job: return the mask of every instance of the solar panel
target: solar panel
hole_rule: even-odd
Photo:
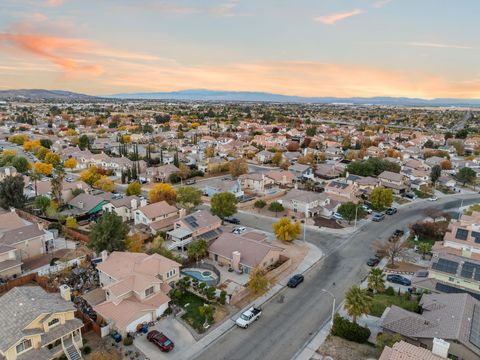
[[[188,224],[194,228],[197,228],[199,226],[197,222],[196,223],[196,218],[193,216],[188,216],[190,217],[186,217],[185,220]]]
[[[480,308],[478,305],[474,305],[473,315],[472,318],[470,332],[469,338],[470,342],[478,348],[480,348]]]
[[[456,235],[456,239],[462,240],[466,240],[468,237],[468,235],[469,231],[465,229],[457,229]]]
[[[444,259],[439,259],[438,262],[432,264],[432,269],[452,274],[456,274],[457,270],[459,264],[456,262]]]
[[[444,293],[455,294],[462,293],[466,293],[478,300],[480,300],[480,294],[468,291],[445,284],[438,282],[437,282],[435,286],[435,289],[440,292]]]
[[[465,262],[462,267],[461,274],[462,277],[470,279],[473,278],[474,271],[476,267],[476,265],[474,264],[469,262]]]
[[[471,235],[474,239],[475,243],[480,243],[480,232],[473,231],[472,230]]]

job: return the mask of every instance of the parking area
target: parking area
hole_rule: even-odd
[[[153,327],[149,328],[149,331],[156,330],[164,333],[175,345],[173,351],[166,353],[163,352],[158,348],[147,340],[146,334],[136,337],[134,341],[134,345],[149,359],[167,360],[168,359],[182,360],[187,359],[188,349],[192,347],[196,342],[195,340],[188,330],[178,321],[172,316],[170,316],[161,320]]]
[[[385,284],[386,288],[390,287],[390,286],[397,292],[398,292],[399,288],[401,293],[408,292],[408,289],[412,287],[411,286],[407,286],[394,283],[387,281],[385,277]],[[398,275],[399,275],[410,280],[410,282],[413,276],[412,275],[404,274],[396,274]],[[395,273],[388,272],[386,276],[391,275],[395,274]]]

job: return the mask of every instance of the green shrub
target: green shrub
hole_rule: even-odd
[[[256,202],[255,200],[254,207],[257,208],[264,208],[266,206],[266,202],[263,200],[257,200]]]
[[[371,331],[367,328],[359,325],[343,318],[339,314],[335,314],[333,325],[331,329],[331,335],[341,337],[347,340],[352,341],[359,343],[366,343],[370,337]]]
[[[84,346],[83,348],[83,352],[86,356],[87,355],[91,353],[91,348],[88,346]]]
[[[169,316],[168,315],[172,314],[173,311],[171,307],[169,307],[164,311],[163,315],[165,316]]]
[[[126,337],[125,337],[123,341],[123,345],[128,346],[132,345],[133,343],[133,338],[129,336],[128,336]]]
[[[393,287],[389,286],[385,291],[385,294],[391,296],[395,295],[395,291],[394,291]]]
[[[206,291],[207,298],[210,300],[213,300],[215,298],[216,288],[212,286],[211,286],[207,288]]]
[[[218,298],[218,302],[223,305],[226,303],[226,298],[227,292],[224,290],[222,290],[219,297]]]

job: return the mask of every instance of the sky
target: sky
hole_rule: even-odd
[[[96,95],[132,92],[174,91],[188,89],[202,89],[244,91],[258,91],[301,96],[369,97],[380,96],[431,98],[480,98],[480,28],[477,17],[480,10],[480,1],[475,0],[0,0],[0,90],[23,88],[61,89]]]

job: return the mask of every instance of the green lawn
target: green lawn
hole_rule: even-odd
[[[196,330],[200,333],[204,332],[205,330],[203,326],[205,322],[205,317],[199,312],[198,308],[204,305],[205,301],[199,297],[189,292],[185,292],[185,293],[178,301],[181,306],[186,310],[186,313],[181,317],[186,321]],[[190,304],[186,307],[185,306],[186,304]]]
[[[375,294],[372,303],[369,314],[380,318],[386,308],[392,305],[398,306],[406,310],[415,312],[418,307],[418,302],[415,300],[406,300],[403,295],[399,296],[395,295],[391,296],[383,294]]]
[[[416,195],[418,197],[422,199],[430,198],[433,195],[430,193],[424,192],[416,190],[414,190],[414,192]]]

